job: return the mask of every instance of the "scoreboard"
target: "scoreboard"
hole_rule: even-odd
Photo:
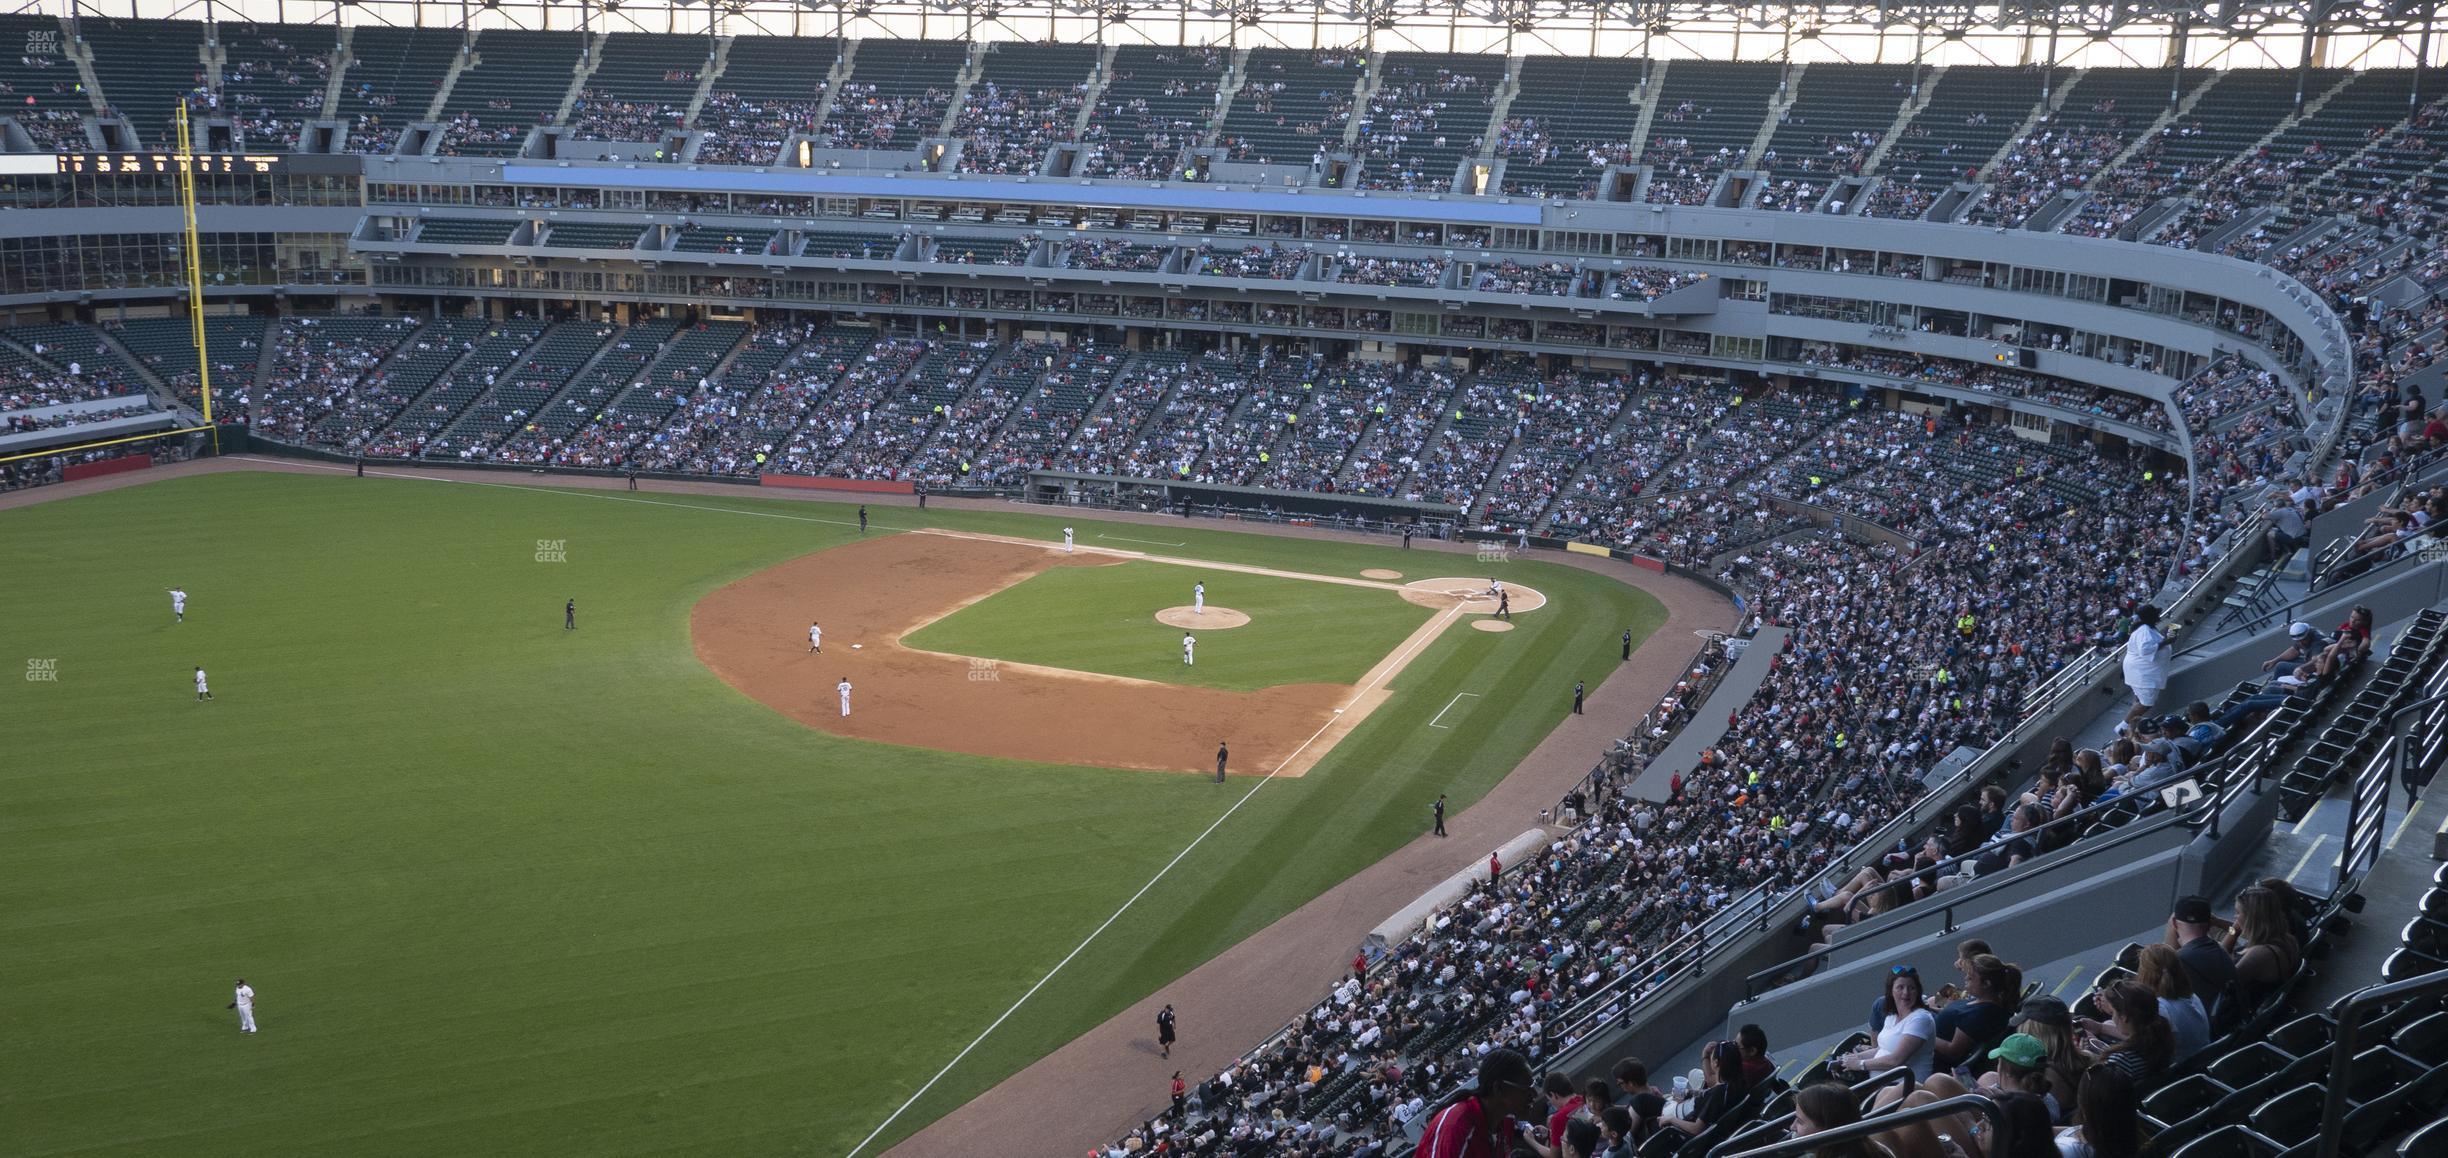
[[[57,172],[71,174],[126,174],[147,173],[176,174],[182,167],[181,155],[173,152],[119,152],[115,153],[72,153],[56,155],[58,164]],[[217,153],[193,154],[194,171],[200,174],[256,174],[271,173],[282,167],[285,158],[277,154],[256,155]]]
[[[182,167],[180,155],[172,151],[122,152],[0,155],[0,176],[177,174]],[[290,156],[279,154],[195,153],[195,172],[201,175],[267,174],[290,171]]]

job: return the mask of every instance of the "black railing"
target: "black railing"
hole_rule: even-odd
[[[2076,862],[2172,824],[2186,824],[2221,806],[2221,793],[2207,790],[2201,797],[2154,815],[2165,823],[2122,826],[2102,836],[2078,841],[2014,868],[2037,865],[2052,869]],[[1986,896],[2032,874],[2018,871],[1979,879],[1962,888],[1931,895],[1932,900],[1944,899],[1944,903],[1881,923],[1890,928],[1937,913],[1944,923],[1940,935],[1953,934],[1958,928],[1954,914],[1958,906]],[[1744,1000],[1749,1001],[1778,986],[1777,980],[1807,967],[1806,976],[1831,960],[1837,952],[1860,942],[1849,940],[1754,972],[1746,980]],[[2074,821],[2090,822],[2120,808],[2132,808],[2138,800],[2121,797],[2101,802],[2028,831],[2025,836]],[[1881,888],[1908,888],[1913,878],[1974,859],[1982,853],[1978,852],[1940,862]],[[2250,780],[2251,776],[2235,776],[2238,780]]]
[[[2353,1084],[2347,1078],[2359,1044],[2367,1014],[2377,1007],[2403,999],[2423,998],[2448,993],[2448,969],[2405,980],[2365,988],[2343,998],[2330,1010],[2336,1024],[2326,1085],[2316,1158],[2340,1158],[2349,1091]]]
[[[1543,1021],[1544,1055],[1551,1058],[1561,1049],[1568,1049],[1615,1022],[1630,1018],[1642,999],[1689,977],[1705,976],[1713,947],[1745,924],[1762,931],[1781,894],[1771,892],[1771,885],[1765,882],[1727,904],[1695,928],[1648,957],[1631,970],[1600,985],[1560,1013]]]
[[[1840,1143],[1868,1139],[1909,1125],[1951,1117],[1965,1112],[1978,1113],[1986,1118],[1992,1135],[1986,1152],[1994,1154],[2013,1153],[2014,1139],[2011,1124],[1994,1101],[1985,1096],[1969,1093],[1915,1107],[1895,1109],[1848,1125],[1774,1142],[1765,1146],[1733,1154],[1729,1158],[1784,1158],[1807,1155]]]

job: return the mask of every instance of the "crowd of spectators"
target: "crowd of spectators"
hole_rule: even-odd
[[[1233,249],[1212,245],[1201,246],[1198,252],[1200,264],[1196,272],[1214,276],[1283,280],[1296,276],[1314,251],[1312,246],[1286,246],[1279,242]]]
[[[962,173],[1024,174],[1037,172],[1053,145],[1070,140],[1072,129],[1085,98],[1085,85],[1035,87],[1002,85],[990,80],[975,84],[965,97],[953,131],[964,143],[956,167]]]
[[[1170,247],[1134,243],[1116,239],[1084,239],[1070,242],[1066,247],[1069,268],[1086,270],[1153,273],[1160,271],[1171,251]]]
[[[681,130],[686,118],[687,107],[661,101],[625,100],[603,90],[585,89],[572,104],[567,121],[575,139],[632,142],[660,142],[665,133]]]
[[[302,121],[321,115],[332,61],[329,54],[301,50],[267,34],[251,42],[266,55],[243,58],[235,48],[230,49],[221,74],[226,110],[251,148],[284,147],[295,142]],[[267,96],[259,86],[278,86],[274,96]]]
[[[38,415],[27,411],[0,411],[0,434],[19,434],[70,427],[136,416],[156,410],[150,399],[139,399],[102,407]]]
[[[801,98],[747,97],[733,91],[718,89],[708,94],[693,124],[704,133],[695,158],[699,163],[714,164],[764,165],[775,162],[791,135],[815,133],[823,102],[820,91]]]
[[[1340,251],[1332,258],[1333,280],[1345,283],[1397,287],[1434,288],[1442,284],[1449,262],[1441,258],[1391,258]]]
[[[1099,105],[1082,136],[1082,142],[1095,145],[1084,166],[1083,175],[1143,180],[1172,178],[1181,150],[1200,141],[1220,99],[1220,80],[1227,63],[1222,48],[1185,46],[1156,52],[1150,63],[1173,73],[1150,91],[1127,69],[1117,68],[1099,97]]]

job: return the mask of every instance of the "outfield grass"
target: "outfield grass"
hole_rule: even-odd
[[[1354,684],[1434,613],[1388,590],[1151,562],[1129,562],[1110,566],[1054,568],[1036,575],[909,634],[903,642],[919,649],[1164,682],[1244,691],[1298,683]],[[1193,666],[1181,662],[1182,629],[1156,622],[1157,611],[1190,604],[1192,583],[1207,582],[1210,608],[1230,607],[1253,617],[1246,626],[1222,630],[1187,629],[1198,639]]]
[[[1229,798],[1198,778],[1009,762],[864,744],[807,730],[737,693],[696,663],[687,643],[689,607],[724,582],[854,536],[845,508],[776,500],[637,496],[368,478],[204,475],[0,513],[0,575],[14,660],[56,660],[57,681],[0,683],[0,972],[14,988],[0,1027],[0,1150],[15,1155],[843,1154],[1215,819]],[[1555,724],[1573,679],[1605,676],[1626,623],[1645,637],[1663,612],[1641,593],[1578,569],[1513,562],[1506,573],[1554,600],[1507,635],[1449,631],[1397,680],[1395,697],[1309,774],[1259,793],[892,1128],[895,1140],[1417,835],[1436,793],[1474,801]],[[1388,548],[1273,539],[1182,527],[1170,554],[1338,574],[1435,558]],[[1060,522],[1030,515],[927,511],[925,523],[1055,539]],[[239,975],[258,989],[262,1034],[241,1038],[224,1006]],[[209,667],[218,702],[194,704],[189,671]],[[1434,730],[1419,726],[1457,691],[1478,691]],[[173,627],[165,586],[190,591],[188,623]],[[916,512],[878,510],[876,533],[914,524]],[[537,540],[559,539],[567,562],[536,562]],[[564,632],[559,609],[573,596],[581,629]]]

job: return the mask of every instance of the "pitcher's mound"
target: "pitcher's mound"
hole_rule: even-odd
[[[1181,605],[1160,610],[1155,617],[1161,623],[1169,626],[1198,630],[1220,630],[1245,626],[1251,622],[1251,617],[1244,612],[1216,606],[1208,606],[1203,613],[1194,611],[1191,605]]]
[[[1508,632],[1514,629],[1514,624],[1508,620],[1486,619],[1479,619],[1471,622],[1470,626],[1477,630],[1487,632]]]
[[[1401,572],[1388,569],[1372,568],[1361,571],[1362,577],[1373,580],[1384,581],[1400,580],[1402,576]]]

